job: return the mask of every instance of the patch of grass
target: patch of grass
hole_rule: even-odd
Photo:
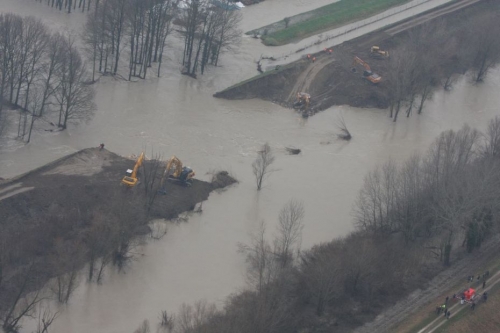
[[[449,295],[459,289],[464,287],[464,283],[460,282],[459,284],[455,285],[441,295],[420,311],[390,331],[394,333],[398,332],[413,333],[417,333],[431,322],[438,317],[435,312],[435,306],[439,304],[439,300],[444,299],[445,295]],[[461,324],[462,320],[467,320],[469,315],[475,316],[479,309],[484,306],[489,306],[492,296],[496,298],[495,301],[500,302],[500,296],[495,295],[500,291],[500,284],[497,284],[488,292],[489,296],[488,301],[485,305],[480,301],[477,306],[475,312],[471,313],[470,309],[460,308],[457,309],[461,312],[451,311],[455,314],[435,332],[474,332],[473,328],[475,324],[465,326],[469,329],[462,329]],[[489,270],[492,277],[500,270],[500,260],[495,258],[483,271]],[[473,286],[481,296],[482,292],[482,280],[473,282]],[[500,329],[494,328],[483,332],[500,332]],[[500,313],[495,320],[493,324],[500,319]],[[496,309],[498,308],[498,303],[491,306]],[[488,320],[483,315],[479,320]],[[487,287],[489,280],[487,280]],[[461,327],[456,329],[454,327]]]
[[[312,11],[300,14],[292,18],[291,22],[297,21],[293,23],[287,28],[284,27],[280,30],[269,33],[261,38],[264,44],[273,46],[282,45],[313,35],[322,31],[328,30],[371,16],[395,6],[409,2],[409,0],[340,0],[340,1],[319,8]],[[251,34],[256,32],[265,30],[266,26],[246,33]],[[310,17],[306,20],[294,19],[302,15],[306,15]]]

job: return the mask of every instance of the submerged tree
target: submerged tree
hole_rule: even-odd
[[[258,154],[257,159],[253,162],[252,167],[256,182],[257,190],[261,190],[264,181],[274,170],[270,169],[270,165],[274,162],[275,158],[268,143],[265,143],[262,147]]]
[[[237,28],[242,16],[236,11],[231,11],[228,0],[222,1],[219,6],[213,5],[207,0],[192,0],[181,18],[183,29],[184,39],[183,70],[184,74],[196,77],[199,67],[203,75],[206,65],[210,63],[216,66],[218,63],[220,54],[226,50],[234,50],[240,41],[241,31]]]

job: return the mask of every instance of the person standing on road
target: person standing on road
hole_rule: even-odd
[[[451,314],[451,313],[452,312],[448,311],[447,310],[446,319],[450,319],[449,318]]]
[[[471,307],[472,311],[473,309],[474,311],[476,304],[473,300]]]
[[[486,281],[483,281],[482,289],[483,288],[484,289],[486,285]]]
[[[487,300],[487,292],[484,292],[483,295],[483,299],[485,303]]]
[[[447,304],[449,299],[449,296],[447,296],[445,300],[445,304]]]

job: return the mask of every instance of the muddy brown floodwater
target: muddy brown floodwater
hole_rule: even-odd
[[[390,159],[401,161],[418,151],[424,150],[442,130],[459,128],[465,123],[484,129],[486,122],[498,113],[500,80],[500,71],[492,72],[484,84],[472,85],[464,78],[449,92],[438,91],[422,115],[399,119],[395,125],[388,117],[386,111],[335,106],[305,121],[292,111],[262,100],[230,101],[212,98],[214,92],[255,74],[253,40],[244,38],[241,53],[223,57],[223,67],[212,70],[198,81],[179,75],[179,48],[169,54],[170,59],[162,78],[133,83],[106,78],[96,84],[98,112],[92,121],[61,133],[46,133],[41,122],[31,144],[24,146],[13,140],[2,140],[0,154],[0,177],[10,177],[46,163],[68,153],[104,142],[108,149],[122,155],[136,154],[145,148],[164,154],[165,158],[174,154],[195,170],[199,178],[208,179],[207,171],[218,169],[229,170],[240,180],[239,184],[220,193],[212,194],[203,205],[203,214],[191,216],[188,223],[171,226],[165,238],[144,246],[138,259],[124,273],[108,272],[102,285],[81,283],[68,305],[59,308],[60,314],[50,331],[57,333],[114,333],[131,332],[146,318],[155,324],[161,309],[174,313],[182,303],[191,303],[203,298],[222,306],[226,296],[245,287],[245,260],[237,251],[237,242],[248,242],[250,232],[254,231],[261,220],[267,221],[270,233],[274,232],[279,209],[291,198],[302,200],[306,208],[303,248],[346,234],[351,228],[351,209],[365,174],[375,166]],[[0,10],[26,14],[40,14],[56,28],[70,27],[78,28],[81,14],[59,13],[31,0],[1,0]],[[274,172],[261,193],[256,192],[251,166],[258,147],[268,141],[277,155]],[[349,142],[336,141],[334,120],[342,113],[354,138]],[[309,9],[327,1],[286,1],[291,15]],[[245,19],[256,27],[266,24],[257,20],[259,5],[243,10],[243,15],[256,15]],[[262,8],[278,10],[285,1],[265,1]],[[302,149],[301,155],[287,155],[284,148],[291,146]],[[33,332],[34,323],[25,321],[23,332]],[[281,13],[267,19],[271,21],[283,18]]]

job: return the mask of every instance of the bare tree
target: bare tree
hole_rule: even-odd
[[[168,314],[166,310],[162,310],[160,316],[160,320],[159,327],[158,331],[164,333],[170,333],[173,331],[174,327],[175,320],[173,316]]]
[[[395,228],[396,223],[392,217],[392,213],[395,208],[397,196],[397,166],[393,161],[389,161],[381,167],[377,167],[374,171],[372,171],[365,177],[364,184],[361,190],[357,201],[354,208],[356,225],[360,230],[364,230],[390,232]]]
[[[78,243],[74,244],[67,242],[65,243],[61,241],[56,244],[54,256],[54,267],[58,268],[57,276],[55,278],[51,289],[56,296],[58,301],[62,303],[67,303],[75,289],[77,288],[78,284],[79,269],[81,268],[83,261],[82,254],[80,250],[81,244]]]
[[[11,281],[9,288],[9,292],[3,300],[5,308],[0,311],[2,327],[6,332],[16,332],[19,328],[20,321],[27,316],[31,316],[37,305],[44,299],[39,288],[41,288],[40,281],[41,275],[37,275],[37,269],[34,263],[30,263],[20,272],[15,281]],[[27,294],[30,290],[35,290],[35,292]]]
[[[305,213],[303,204],[299,201],[292,199],[286,203],[280,212],[279,216],[278,233],[274,242],[274,252],[283,269],[288,266],[293,262],[294,256],[294,252],[298,253],[300,250],[304,213]]]
[[[240,43],[242,33],[239,27],[242,17],[239,11],[229,10],[230,0],[224,0],[223,4],[226,9],[218,9],[217,18],[216,30],[212,47],[212,58],[211,62],[217,67],[220,55],[220,54],[226,51],[235,52]]]
[[[489,121],[488,126],[485,137],[486,141],[484,145],[483,152],[486,156],[496,157],[500,157],[500,116],[496,116],[495,118]]]
[[[500,61],[500,42],[498,38],[496,38],[500,33],[500,26],[498,25],[499,15],[494,13],[489,13],[483,17],[474,18],[466,32],[467,51],[469,51],[469,58],[470,66],[472,69],[475,81],[478,82],[483,81],[490,69]]]
[[[266,234],[265,224],[262,220],[256,233],[251,235],[251,245],[239,244],[239,251],[246,255],[246,260],[248,264],[247,275],[248,282],[258,293],[263,292],[266,285],[267,285],[275,279],[279,271],[277,261],[270,244],[265,240]]]
[[[86,69],[80,56],[76,48],[74,38],[68,35],[65,40],[65,56],[61,65],[61,69],[59,73],[60,86],[55,96],[59,107],[59,120],[58,124],[62,129],[66,129],[69,120],[76,122],[89,119],[92,117],[96,107],[94,101],[94,91],[92,87],[87,84],[88,78]]]
[[[304,257],[301,269],[307,290],[313,297],[315,303],[316,313],[318,316],[322,316],[327,305],[327,304],[337,296],[339,292],[338,287],[340,283],[339,278],[339,263],[336,262],[336,259],[327,253],[318,251],[313,250]]]
[[[116,246],[114,243],[115,236],[118,231],[117,223],[114,216],[106,212],[97,211],[93,212],[89,227],[83,236],[83,241],[87,249],[86,253],[88,262],[88,280],[92,281],[96,272],[98,273],[97,280],[100,281],[102,277],[102,271],[109,260],[108,258]],[[99,266],[98,264],[98,260],[101,259]]]
[[[256,180],[257,190],[261,190],[264,181],[274,170],[270,169],[271,164],[275,161],[274,153],[273,155],[271,148],[267,142],[262,147],[258,154],[257,159],[253,162],[252,167],[254,176]]]
[[[201,332],[203,325],[207,323],[214,318],[217,312],[214,304],[209,304],[204,299],[195,303],[194,306],[183,304],[175,320],[176,332],[181,333],[197,332]]]
[[[39,307],[38,312],[38,317],[37,328],[36,333],[49,333],[49,329],[58,315],[58,312],[53,313],[48,307]]]
[[[148,320],[144,320],[140,326],[133,332],[135,333],[150,333],[150,325]]]
[[[390,118],[391,116],[396,123],[400,110],[406,106],[411,111],[410,107],[413,105],[414,97],[416,96],[414,72],[417,67],[417,57],[408,47],[400,47],[399,49],[391,52],[391,60],[386,83],[389,87],[390,95]]]

